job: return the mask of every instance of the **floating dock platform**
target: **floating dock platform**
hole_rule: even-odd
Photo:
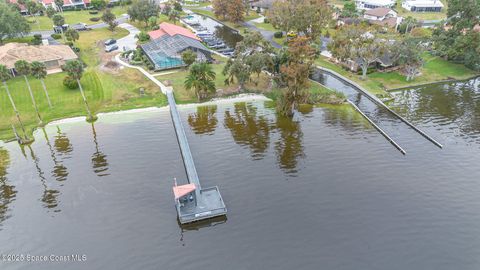
[[[201,187],[199,179],[185,132],[182,125],[180,116],[178,112],[172,90],[167,92],[167,96],[172,120],[176,134],[187,176],[188,184],[181,185],[177,185],[176,179],[173,189],[175,197],[175,204],[180,223],[184,224],[216,217],[226,215],[227,211],[226,207],[217,186],[206,188]]]

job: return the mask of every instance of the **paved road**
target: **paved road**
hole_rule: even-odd
[[[33,31],[28,34],[30,36],[32,36],[36,34],[41,34],[43,38],[47,38],[47,40],[49,36],[55,32],[52,30],[42,30],[40,31]],[[115,21],[119,24],[126,23],[129,18],[128,14],[124,14],[122,15]],[[109,26],[107,24],[102,22],[102,23],[93,24],[88,26],[89,28],[94,29],[103,28]]]

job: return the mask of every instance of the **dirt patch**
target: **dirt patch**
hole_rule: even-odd
[[[118,74],[121,66],[114,60],[115,55],[119,52],[118,51],[110,52],[105,52],[105,46],[103,42],[104,41],[97,41],[96,45],[98,49],[98,58],[100,61],[100,69],[105,72],[112,74]]]

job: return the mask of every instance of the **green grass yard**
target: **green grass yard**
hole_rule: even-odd
[[[166,99],[157,86],[136,70],[130,69],[120,69],[115,72],[108,72],[100,69],[101,50],[96,46],[97,42],[111,37],[118,38],[128,34],[127,30],[119,29],[114,34],[106,29],[98,29],[87,32],[82,32],[77,46],[81,48],[80,58],[88,65],[82,78],[81,82],[86,94],[91,109],[96,113],[155,106],[163,106],[167,104]],[[41,114],[45,123],[58,119],[77,116],[85,116],[86,113],[79,90],[72,90],[63,86],[63,79],[66,75],[64,72],[48,75],[45,81],[54,108],[49,109],[40,81],[30,77],[30,83]],[[14,100],[29,133],[37,126],[37,121],[28,91],[23,77],[17,77],[7,82]],[[19,126],[14,116],[13,110],[2,85],[0,89],[0,140],[14,139],[10,124],[14,123],[19,131]],[[139,88],[145,88],[145,95],[140,95]]]
[[[425,54],[424,59],[425,63],[421,70],[422,74],[411,81],[406,81],[406,77],[398,72],[390,72],[386,73],[378,72],[374,72],[367,75],[367,80],[362,80],[360,75],[348,71],[339,66],[328,61],[323,56],[316,60],[317,65],[333,70],[350,79],[358,83],[373,94],[380,95],[384,95],[386,90],[412,86],[420,84],[426,84],[451,79],[458,80],[467,79],[478,74],[462,65],[449,62],[438,57]]]
[[[73,10],[71,11],[65,11],[62,13],[58,13],[63,15],[67,24],[84,23],[88,25],[99,23],[103,21],[94,22],[90,21],[90,18],[97,17],[101,17],[103,13],[102,11],[95,15],[89,14],[89,10]],[[53,23],[51,19],[46,16],[38,16],[36,17],[28,17],[28,20],[31,24],[31,31],[48,30],[53,30]],[[118,6],[111,8],[112,12],[118,17],[123,14],[127,12],[128,6]]]

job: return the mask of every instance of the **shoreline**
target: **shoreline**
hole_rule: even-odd
[[[267,97],[261,94],[242,93],[228,97],[218,98],[214,98],[205,102],[197,103],[177,104],[177,107],[182,108],[190,108],[198,106],[204,106],[217,105],[240,102],[268,101],[272,100]],[[133,109],[122,110],[107,112],[100,112],[95,115],[99,118],[105,116],[126,114],[130,115],[134,114],[150,112],[163,112],[169,110],[169,105],[159,107],[149,107]],[[44,127],[55,125],[64,124],[83,122],[86,122],[86,116],[78,116],[74,117],[68,117],[55,120],[48,122]],[[4,140],[0,140],[0,147],[8,143],[16,141],[15,136],[10,139]],[[32,136],[39,130],[39,126],[33,129],[31,136]]]
[[[463,82],[471,80],[476,80],[474,79],[480,78],[480,74],[476,74],[467,78],[459,79],[450,79],[437,81],[422,83],[418,84],[414,84],[407,86],[395,88],[385,89],[386,92],[405,91],[409,90],[413,90],[413,89],[426,86],[443,84],[452,83]]]

